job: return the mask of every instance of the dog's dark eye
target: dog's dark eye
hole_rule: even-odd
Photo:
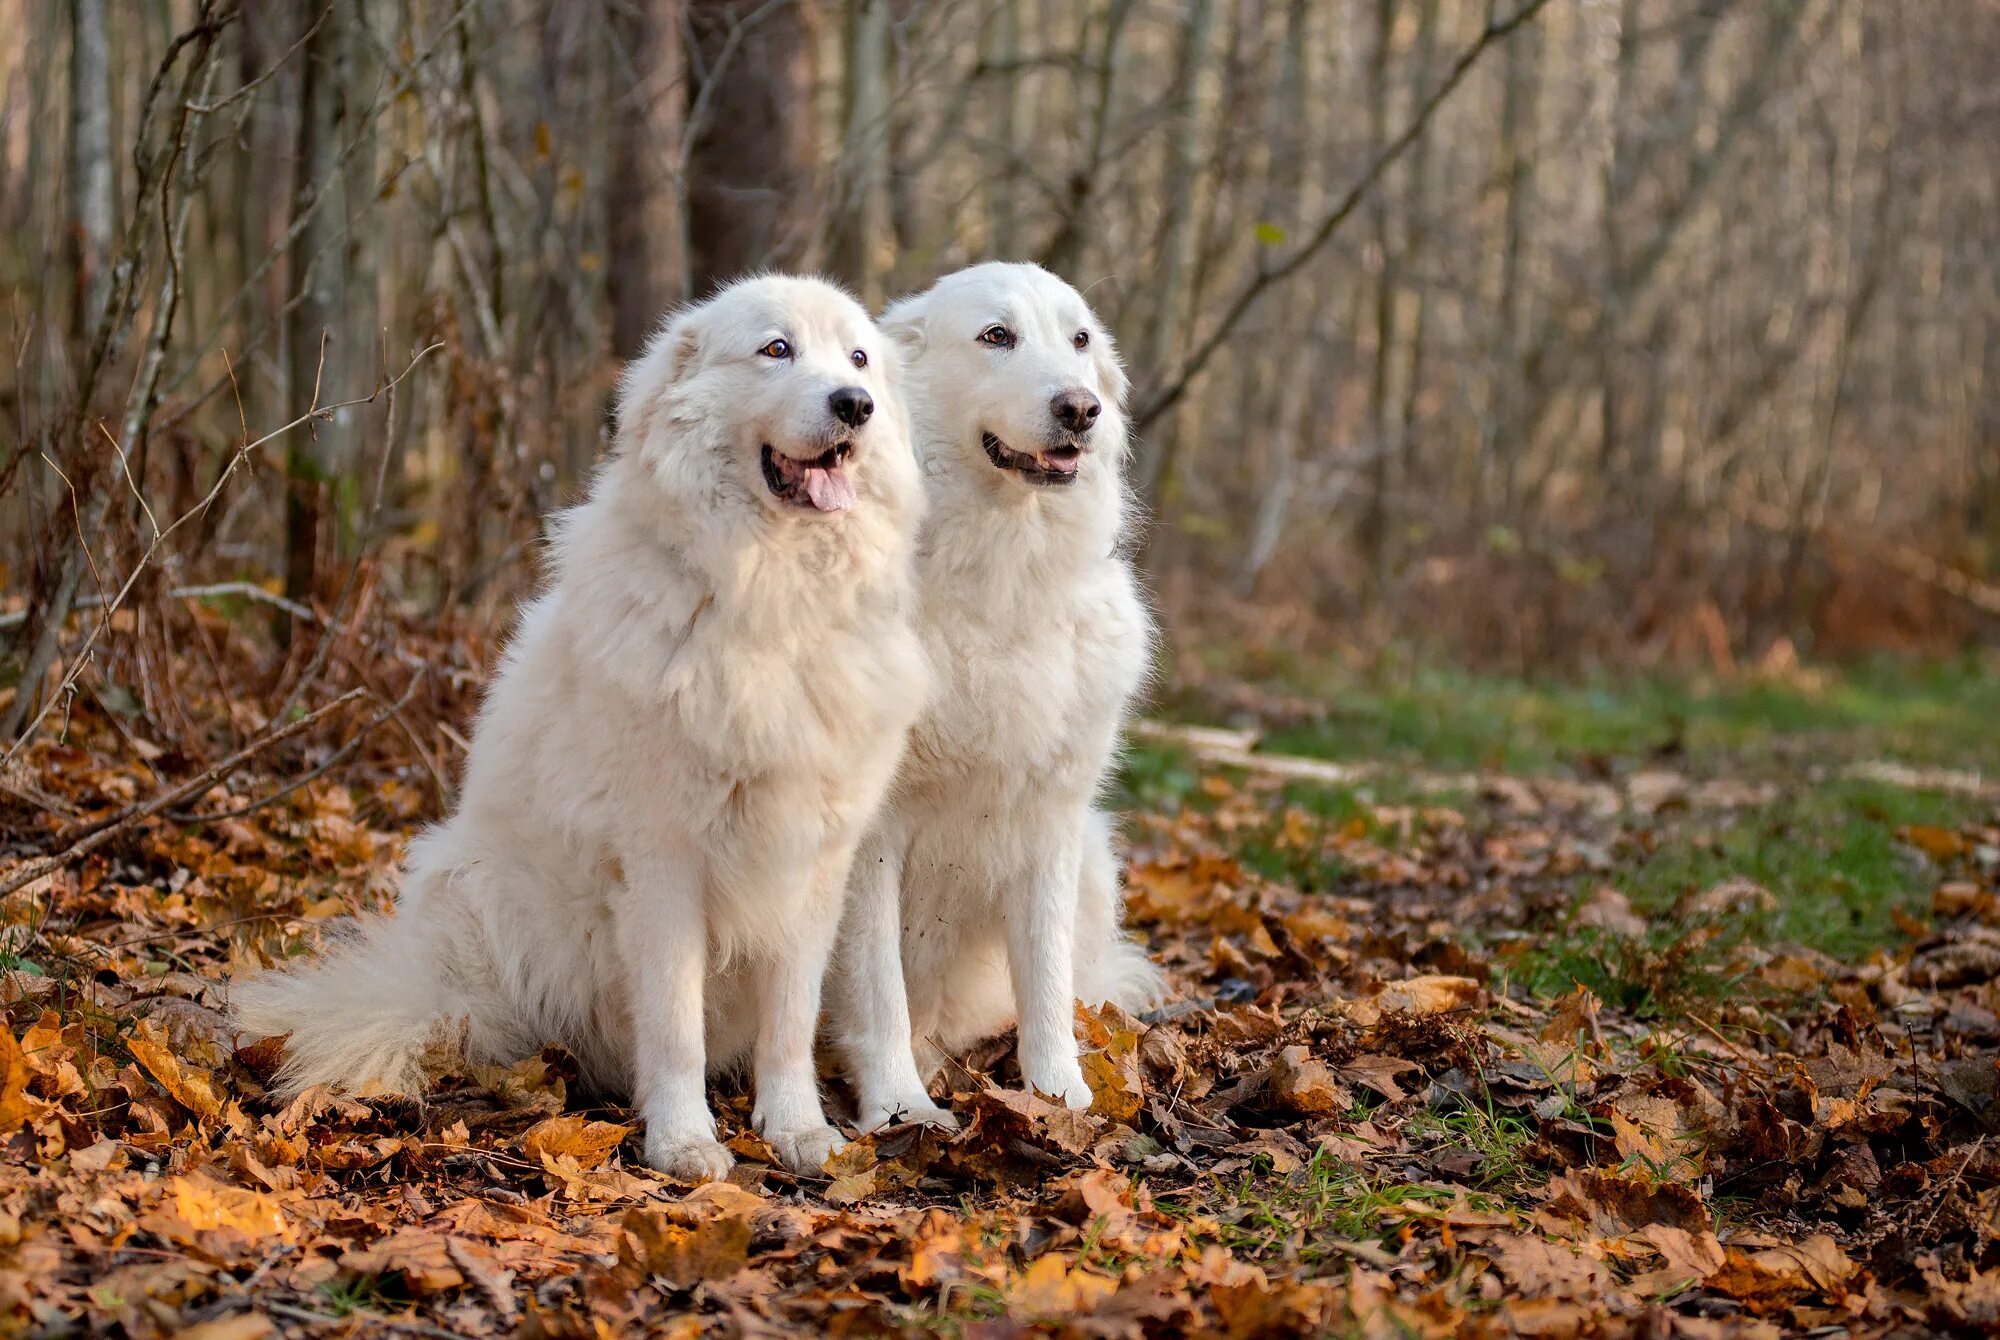
[[[1090,338],[1087,330],[1080,330],[1073,336],[1072,343],[1077,350],[1082,351],[1088,347]]]
[[[850,362],[858,369],[865,369],[868,365],[868,357],[862,349],[855,349],[850,354]]]
[[[787,340],[781,339],[774,339],[761,348],[758,352],[765,357],[775,359],[785,359],[791,357],[792,349]]]
[[[1002,324],[995,324],[982,331],[978,337],[980,343],[996,348],[1012,348],[1015,342],[1015,337],[1012,331]]]

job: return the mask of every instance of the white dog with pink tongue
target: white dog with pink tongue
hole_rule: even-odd
[[[590,1084],[631,1095],[644,1118],[647,1161],[681,1179],[721,1178],[732,1166],[706,1101],[705,1077],[747,1060],[755,1087],[754,1124],[790,1168],[814,1173],[842,1139],[823,1114],[813,1053],[822,982],[857,841],[877,811],[926,688],[924,661],[910,626],[912,543],[922,498],[903,413],[893,398],[891,351],[857,303],[821,281],[767,275],[738,283],[674,319],[624,377],[615,447],[581,503],[551,524],[548,588],[523,610],[477,720],[460,796],[449,819],[413,842],[395,915],[361,920],[317,959],[238,984],[232,1004],[246,1032],[288,1036],[281,1091],[328,1083],[357,1092],[422,1090],[426,1047],[461,1028],[473,1061],[508,1063],[555,1041],[574,1051]]]

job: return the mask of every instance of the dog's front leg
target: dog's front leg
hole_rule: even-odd
[[[781,938],[760,967],[758,998],[759,1022],[753,1053],[754,1088],[753,1124],[788,1169],[801,1174],[820,1175],[826,1158],[845,1141],[838,1130],[827,1122],[819,1093],[814,1048],[824,978],[839,927],[842,897],[852,858],[852,849],[823,857],[813,874],[814,894],[808,913],[790,935]]]
[[[694,1183],[725,1178],[735,1160],[719,1141],[705,1092],[704,983],[709,965],[700,858],[692,851],[652,845],[623,853],[625,879],[614,904],[614,924],[625,966],[633,1030],[634,1099],[645,1121],[645,1160],[669,1177]]]
[[[1081,836],[1073,822],[1048,835],[1022,887],[1015,891],[1007,909],[1010,967],[1019,1015],[1018,1056],[1025,1084],[1078,1109],[1088,1107],[1093,1096],[1082,1074],[1075,1035],[1074,968],[1077,905],[1081,862]]]
[[[956,1128],[956,1117],[932,1101],[915,1062],[901,947],[902,834],[877,832],[864,842],[856,858],[841,926],[835,989],[835,1027],[857,1095],[859,1129],[865,1133],[895,1120]]]

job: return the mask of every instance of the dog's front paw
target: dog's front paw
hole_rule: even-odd
[[[1072,1109],[1081,1110],[1089,1108],[1093,1100],[1093,1094],[1083,1076],[1079,1065],[1072,1059],[1065,1064],[1031,1067],[1024,1067],[1024,1081],[1031,1090],[1048,1096]]]
[[[824,1163],[832,1153],[846,1143],[845,1137],[833,1125],[823,1124],[788,1131],[764,1132],[764,1138],[786,1168],[795,1174],[809,1176],[824,1176]]]
[[[911,1125],[929,1125],[948,1130],[958,1130],[958,1120],[951,1111],[932,1102],[927,1094],[920,1092],[911,1096],[872,1102],[863,1105],[858,1115],[858,1130],[864,1134],[896,1122]]]
[[[681,1182],[702,1183],[724,1180],[734,1165],[734,1156],[725,1146],[711,1138],[674,1135],[664,1132],[658,1135],[648,1134],[644,1147],[647,1164],[665,1176]]]

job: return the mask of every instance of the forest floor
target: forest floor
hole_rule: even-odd
[[[820,1333],[1121,1336],[1918,1334],[2000,1327],[2000,778],[2000,677],[1991,661],[1928,670],[1555,687],[1415,672],[1390,681],[1216,673],[1165,701],[1122,773],[1131,924],[1173,976],[1174,1002],[1147,1019],[1084,1011],[1094,1108],[1076,1114],[1018,1092],[1008,1039],[970,1055],[945,1085],[964,1131],[892,1129],[846,1147],[818,1179],[786,1175],[750,1132],[741,1089],[718,1085],[714,1102],[740,1162],[731,1182],[697,1189],[667,1183],[639,1163],[634,1114],[579,1094],[560,1050],[494,1069],[440,1053],[427,1101],[265,1098],[275,1044],[238,1049],[222,1013],[229,974],[311,946],[332,916],[387,899],[402,841],[435,805],[464,703],[384,738],[274,801],[344,737],[311,733],[273,746],[203,791],[141,818],[131,810],[202,768],[151,732],[141,703],[84,702],[0,779],[0,884],[112,819],[108,840],[7,897],[0,951],[0,1334],[572,1336]],[[270,723],[238,703],[236,740],[268,738]],[[345,728],[389,718],[355,705]],[[477,647],[438,656],[476,667]]]

